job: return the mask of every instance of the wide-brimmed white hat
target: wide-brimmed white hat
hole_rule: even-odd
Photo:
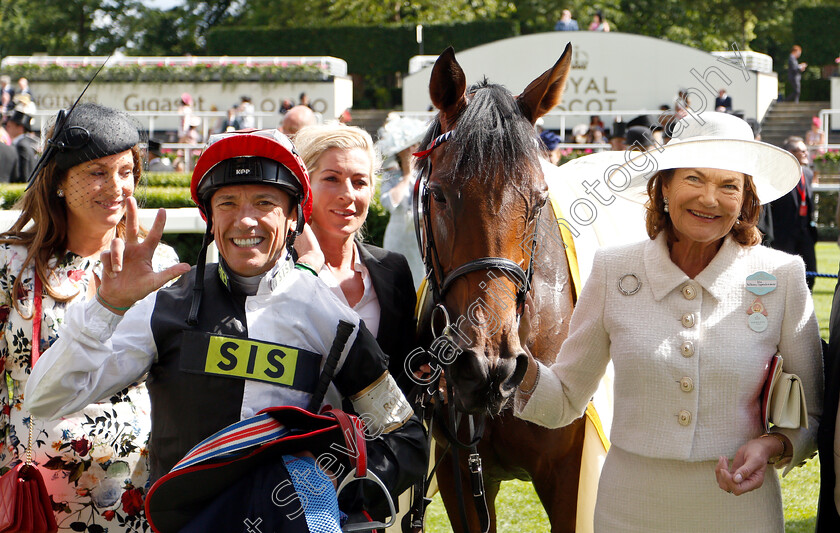
[[[420,142],[425,134],[429,124],[429,122],[409,117],[402,117],[396,113],[390,113],[384,125],[378,131],[378,137],[377,146],[380,152],[386,159],[394,156],[406,149]]]
[[[798,161],[791,153],[770,144],[754,140],[752,129],[747,122],[731,114],[708,111],[696,115],[690,114],[674,124],[674,134],[668,145],[655,147],[646,152],[625,152],[623,162],[608,172],[609,184],[614,192],[634,201],[643,202],[647,200],[646,183],[659,170],[682,168],[710,168],[744,173],[751,176],[760,202],[764,204],[779,198],[793,189],[800,180],[802,170]]]

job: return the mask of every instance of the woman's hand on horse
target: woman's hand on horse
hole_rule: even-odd
[[[521,347],[528,357],[528,364],[525,375],[519,385],[520,391],[530,391],[524,394],[529,397],[535,386],[538,370],[537,362],[527,345],[527,340],[530,334],[530,318],[533,301],[529,293],[524,304],[524,308],[521,318],[520,316],[519,335],[520,343]]]
[[[325,263],[325,257],[322,251],[315,235],[309,224],[305,224],[302,233],[296,238],[294,246],[298,256],[297,262],[304,264],[312,268],[315,272],[319,272]]]
[[[749,441],[738,449],[730,467],[725,457],[720,457],[714,472],[721,489],[735,495],[740,495],[758,488],[762,486],[769,458],[779,454],[772,448],[779,443],[778,439],[757,438]]]
[[[529,292],[526,296],[524,304],[523,312],[520,318],[519,325],[519,336],[520,344],[524,349],[530,336],[531,326],[531,311],[534,306],[532,297]]]
[[[190,266],[186,263],[179,263],[159,272],[155,272],[152,265],[152,260],[156,248],[161,239],[166,217],[165,209],[159,210],[145,240],[139,241],[139,223],[136,200],[131,196],[126,202],[126,225],[125,240],[115,237],[111,242],[110,249],[101,252],[100,257],[102,263],[103,273],[98,295],[114,312],[114,308],[127,308],[176,277],[189,272]],[[124,313],[116,311],[119,315]]]

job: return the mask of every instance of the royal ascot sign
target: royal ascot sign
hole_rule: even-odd
[[[505,39],[463,51],[456,50],[457,58],[464,71],[476,77],[467,83],[474,83],[485,75],[491,82],[502,84],[515,93],[522,91],[528,83],[555,63],[570,41],[573,47],[572,64],[562,101],[555,111],[579,112],[580,117],[570,117],[566,126],[588,120],[588,115],[599,114],[606,116],[612,111],[658,110],[663,106],[673,109],[678,91],[688,91],[690,105],[695,111],[712,110],[719,90],[724,88],[732,98],[735,110],[743,111],[745,117],[761,119],[778,92],[776,73],[752,70],[753,62],[744,59],[736,44],[726,58],[671,42],[644,36],[614,32],[550,32]],[[421,70],[406,77],[403,84],[403,105],[406,112],[428,111],[430,104],[428,85],[432,66],[428,65]],[[625,121],[634,117],[624,116]]]

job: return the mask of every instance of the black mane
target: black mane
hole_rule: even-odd
[[[458,118],[454,133],[445,146],[453,154],[455,164],[439,177],[459,188],[466,179],[476,179],[486,185],[496,176],[500,175],[520,185],[531,185],[520,183],[523,177],[531,175],[539,165],[538,161],[541,151],[533,127],[524,117],[511,93],[501,85],[491,84],[486,79],[468,88],[471,97],[470,101]],[[436,119],[420,146],[426,147],[440,132],[440,121]],[[429,158],[421,162],[421,171],[428,171]]]

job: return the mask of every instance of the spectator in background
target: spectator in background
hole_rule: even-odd
[[[278,129],[288,137],[293,138],[294,134],[304,127],[316,124],[316,118],[314,112],[308,107],[304,105],[297,105],[290,109],[284,116],[281,125]]]
[[[221,121],[219,128],[217,128],[217,133],[223,133],[242,129],[240,118],[237,116],[238,106],[234,104],[227,112],[227,117]]]
[[[308,96],[305,92],[301,92],[299,96],[299,104],[297,105],[309,107],[311,108],[311,105],[310,100]]]
[[[13,99],[15,94],[15,91],[11,84],[11,78],[7,75],[2,75],[0,78],[0,86],[2,86],[2,92],[0,95],[0,105],[2,105],[2,112],[10,112],[14,107]]]
[[[18,80],[18,84],[20,89],[19,94],[23,95],[27,93],[32,99],[33,95],[30,88],[28,82],[28,78],[22,77]]]
[[[18,158],[18,162],[16,172],[11,181],[21,183],[27,181],[34,169],[37,162],[37,156],[36,152],[39,142],[30,132],[31,117],[16,108],[6,122],[6,128],[12,139],[12,145],[16,150]]]
[[[731,112],[733,104],[732,103],[732,98],[728,94],[725,88],[720,88],[718,97],[715,100],[715,110],[721,112]]]
[[[162,148],[162,144],[158,141],[153,139],[148,139],[148,155],[149,159],[148,166],[148,170],[152,172],[172,172],[173,168],[171,163],[168,158],[164,157],[161,152]]]
[[[798,45],[794,45],[789,56],[787,66],[787,75],[789,86],[789,94],[786,101],[799,102],[801,87],[801,77],[802,73],[807,67],[807,63],[799,63],[798,60],[802,52],[802,48]]]
[[[0,183],[9,183],[12,179],[15,176],[18,162],[18,156],[14,147],[4,143],[0,143]]]
[[[352,122],[352,116],[350,110],[350,108],[346,108],[341,114],[338,119],[341,124],[350,125]]]
[[[180,98],[180,103],[178,108],[178,112],[180,116],[180,125],[178,135],[179,139],[187,134],[192,117],[193,111],[193,98],[188,92],[183,92]]]
[[[810,129],[805,133],[805,142],[809,149],[809,156],[812,162],[817,155],[825,154],[825,150],[823,147],[827,142],[825,133],[822,129],[821,121],[819,117],[813,116]]]
[[[382,248],[405,256],[409,266],[416,291],[425,275],[425,269],[416,239],[414,224],[413,192],[417,176],[414,167],[414,154],[427,129],[427,122],[416,118],[401,117],[396,113],[390,113],[385,123],[378,131],[377,147],[384,158],[382,180],[380,191],[381,205],[391,214],[384,234]]]
[[[625,140],[627,149],[639,151],[647,151],[652,149],[656,144],[654,133],[649,128],[642,126],[632,126],[627,129]]]
[[[251,101],[251,97],[247,95],[240,96],[239,115],[240,122],[242,129],[256,128],[256,123],[254,115],[255,111],[255,108]]]
[[[593,14],[593,19],[589,26],[589,31],[609,32],[610,28],[609,24],[604,20],[602,11],[598,9],[594,15]]]
[[[806,147],[803,138],[793,136],[786,139],[783,147],[799,160],[801,167],[800,181],[793,190],[771,203],[773,222],[773,241],[771,245],[775,249],[799,256],[804,260],[806,271],[817,271],[815,248],[817,237],[816,227],[812,222],[814,209],[813,192],[811,188],[813,177],[813,172],[809,167],[809,161]],[[813,288],[814,278],[807,278],[809,288]]]
[[[611,128],[608,140],[611,146],[611,151],[618,151],[625,150],[627,147],[626,135],[627,125],[621,121],[621,117],[617,117]]]
[[[578,22],[574,19],[572,17],[571,11],[565,8],[562,12],[561,17],[555,25],[554,30],[557,31],[579,31]]]
[[[291,100],[287,98],[288,99],[283,99],[283,100],[280,106],[279,112],[280,114],[284,114],[288,112],[294,105],[292,101]]]

